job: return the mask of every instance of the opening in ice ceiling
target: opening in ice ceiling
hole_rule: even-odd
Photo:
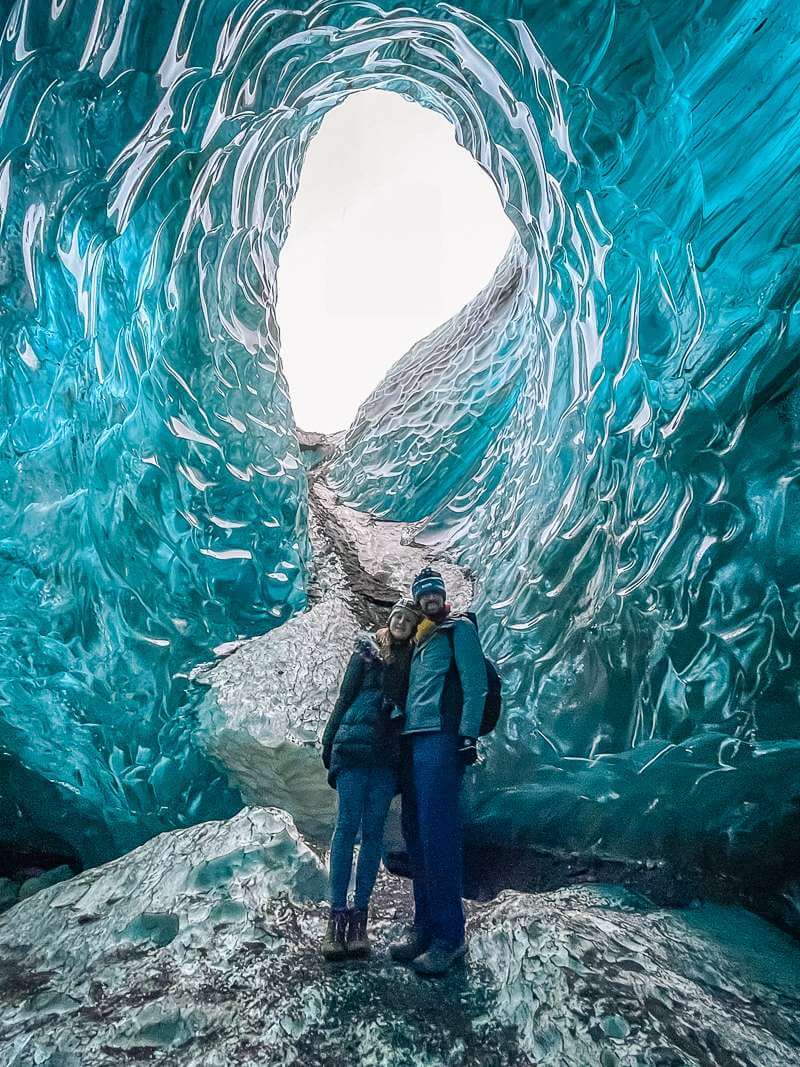
[[[389,367],[417,341],[461,309],[490,279],[514,234],[491,179],[455,141],[452,127],[444,118],[392,92],[371,90],[351,96],[327,115],[309,147],[293,207],[289,233],[280,258],[277,308],[283,362],[298,426],[308,430],[332,432],[347,428],[360,404],[384,376]]]

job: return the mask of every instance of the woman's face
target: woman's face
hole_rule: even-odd
[[[390,632],[395,639],[400,640],[408,640],[415,630],[417,620],[409,612],[403,611],[398,611],[391,614],[389,620],[388,624]]]

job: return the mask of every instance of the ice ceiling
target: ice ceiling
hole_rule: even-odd
[[[519,238],[486,294],[405,359],[424,362],[415,389],[398,395],[392,373],[361,410],[335,474],[342,492],[362,506],[395,518],[430,518],[479,577],[483,631],[507,678],[510,700],[504,735],[495,740],[475,817],[498,837],[633,856],[677,855],[783,885],[796,873],[800,762],[797,639],[800,624],[797,357],[800,14],[787,2],[601,2],[444,4],[317,3],[304,11],[262,2],[18,2],[7,8],[0,50],[0,329],[2,333],[0,457],[0,737],[6,838],[65,841],[91,863],[162,829],[232,811],[239,801],[194,744],[186,670],[218,642],[278,625],[303,605],[307,553],[305,486],[279,361],[274,305],[276,265],[307,142],[327,110],[364,88],[392,89],[448,118],[462,144],[492,176]]]

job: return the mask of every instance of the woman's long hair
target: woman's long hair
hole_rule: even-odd
[[[394,637],[387,625],[377,631],[376,636],[380,657],[385,664],[392,664],[409,657],[416,628],[407,639],[401,640]]]

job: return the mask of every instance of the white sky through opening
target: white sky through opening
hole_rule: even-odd
[[[350,97],[327,115],[307,151],[278,270],[277,315],[281,338],[281,353],[297,424],[307,431],[334,432],[348,427],[358,408],[396,360],[416,342],[457,312],[488,282],[514,235],[492,181],[455,141],[453,129],[444,118],[391,92],[371,90]]]

